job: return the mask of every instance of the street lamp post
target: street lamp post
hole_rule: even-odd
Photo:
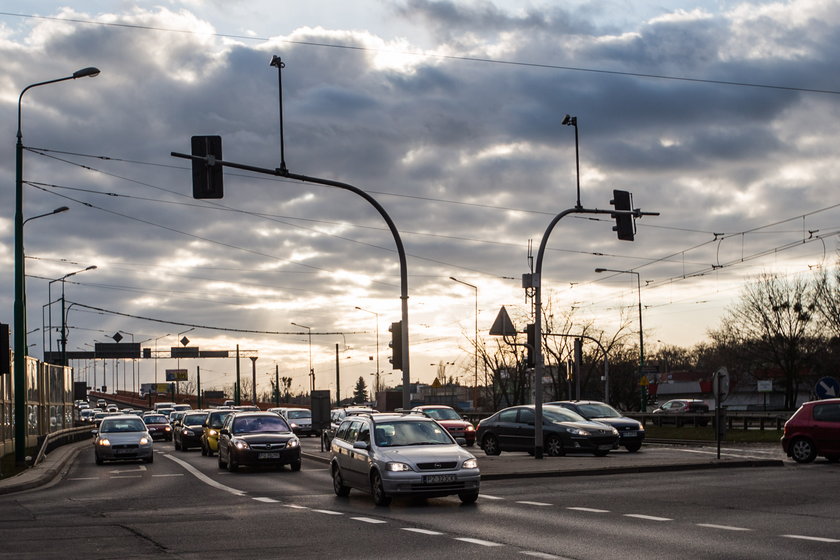
[[[640,273],[632,270],[623,270],[603,268],[596,268],[595,273],[611,272],[621,274],[632,274],[636,276],[637,282],[638,306],[639,328],[639,340],[640,344],[639,357],[639,369],[640,379],[643,374],[644,366],[644,354],[642,306],[640,283]]]
[[[26,384],[25,359],[27,353],[26,330],[25,275],[23,232],[24,221],[23,214],[23,150],[21,120],[21,107],[24,94],[30,89],[40,86],[88,76],[93,77],[101,73],[97,68],[89,67],[74,72],[71,76],[30,84],[22,90],[19,97],[17,111],[16,174],[15,195],[16,199],[15,216],[15,288],[14,311],[14,397],[15,415],[15,459],[17,464],[23,464],[25,460],[26,432],[26,401],[25,388]]]
[[[478,406],[478,288],[474,285],[450,276],[449,279],[472,288],[475,290],[475,304],[474,317],[475,321],[474,342],[474,376],[473,399],[473,407],[475,410]]]
[[[171,336],[172,333],[168,333],[154,339],[155,350],[154,363],[154,382],[156,386],[158,382],[158,377],[157,362],[158,358],[157,347],[157,341],[161,339],[166,337]],[[155,387],[155,391],[158,389]]]
[[[315,375],[314,370],[312,364],[312,348],[311,327],[296,323],[295,322],[291,322],[292,325],[307,329],[308,333],[309,355],[309,366],[310,388],[310,392],[314,391],[315,387]]]
[[[380,377],[381,369],[380,371],[379,332],[379,313],[372,311],[356,306],[355,309],[359,310],[375,315],[376,319],[376,368],[375,381],[374,394],[378,393],[381,389],[380,384]]]
[[[65,306],[65,280],[69,277],[85,271],[93,270],[97,268],[96,264],[83,269],[70,273],[56,280],[51,281],[48,285],[48,298],[49,296],[49,284],[56,281],[61,281],[61,312],[62,316],[61,337],[61,361],[60,365],[65,366],[67,365],[66,354],[67,330],[66,323],[66,316],[67,310]]]

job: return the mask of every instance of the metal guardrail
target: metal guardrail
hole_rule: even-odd
[[[54,449],[63,445],[83,440],[91,437],[92,425],[84,425],[57,431],[46,435],[39,438],[39,451],[35,459],[32,464],[32,466],[39,464],[44,459],[45,455]]]

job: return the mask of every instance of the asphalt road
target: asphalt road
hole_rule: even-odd
[[[48,487],[0,497],[0,559],[103,558],[368,558],[446,558],[713,558],[812,559],[840,557],[840,510],[835,506],[839,465],[820,461],[806,466],[788,462],[782,468],[738,469],[484,481],[478,504],[463,507],[456,497],[427,500],[395,500],[389,508],[375,507],[367,495],[353,491],[347,499],[334,496],[325,464],[305,459],[302,472],[248,471],[232,474],[219,470],[215,458],[174,451],[170,444],[158,444],[154,465],[131,463],[96,466],[87,450],[76,459],[66,476]]]

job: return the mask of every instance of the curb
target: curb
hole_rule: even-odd
[[[47,456],[47,460],[12,477],[0,481],[0,496],[32,489],[46,485],[65,473],[69,469],[72,462],[81,451],[91,445],[89,441],[82,441],[60,447]]]

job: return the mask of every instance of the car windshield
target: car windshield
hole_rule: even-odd
[[[294,419],[311,418],[311,412],[308,410],[289,410],[286,416],[290,419]]]
[[[376,445],[380,447],[389,447],[423,445],[452,445],[453,441],[446,431],[442,429],[436,423],[428,421],[395,421],[389,422],[376,423],[374,433]]]
[[[610,406],[602,403],[590,403],[586,404],[582,404],[578,405],[582,415],[588,418],[617,418],[621,416],[617,411]]]
[[[422,409],[425,414],[432,418],[436,420],[461,420],[461,418],[456,411],[450,408],[425,408],[427,409]]]
[[[164,423],[168,423],[168,419],[162,415],[150,415],[143,418],[143,419],[146,424],[152,423],[159,424]]]
[[[269,416],[255,416],[236,418],[233,420],[232,433],[236,434],[253,433],[262,433],[287,432],[291,431],[285,421],[280,417],[273,414]]]
[[[197,425],[202,424],[207,415],[205,414],[190,414],[185,416],[183,420],[183,424],[188,425]]]
[[[573,411],[564,408],[544,406],[543,409],[543,413],[544,417],[551,421],[560,422],[577,422],[586,421],[585,418]]]
[[[228,412],[218,413],[211,413],[208,418],[207,422],[209,427],[214,428],[221,428],[227,416],[231,414],[229,410]]]
[[[100,431],[102,433],[138,432],[144,432],[146,429],[145,425],[142,420],[138,419],[123,419],[108,421],[103,421]]]

